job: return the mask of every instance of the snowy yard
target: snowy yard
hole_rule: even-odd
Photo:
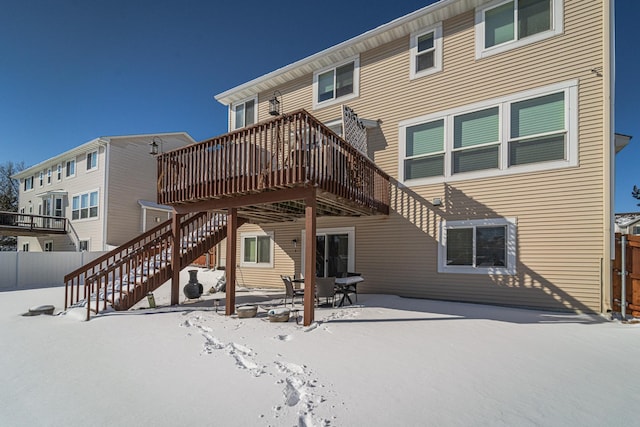
[[[224,299],[219,314],[213,310],[213,296],[175,309],[146,309],[146,299],[133,311],[103,315],[86,323],[71,315],[21,317],[33,305],[54,304],[58,313],[64,302],[63,287],[0,293],[0,327],[2,386],[0,393],[0,426],[181,426],[399,426],[628,426],[640,424],[637,405],[640,400],[640,325],[624,324],[601,317],[361,294],[357,305],[316,310],[316,323],[309,328],[295,323],[269,323],[261,309],[257,318],[223,317]],[[168,302],[167,285],[155,292],[158,304]],[[253,298],[254,293],[238,292],[238,304]],[[200,279],[208,291],[212,279],[204,274]],[[265,302],[278,296],[264,294]]]

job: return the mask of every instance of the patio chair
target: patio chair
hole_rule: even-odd
[[[304,296],[304,290],[296,289],[294,287],[290,276],[281,276],[282,279],[285,286],[285,292],[284,305],[287,306],[287,300],[290,296],[292,308],[295,303],[295,297],[300,296],[303,300]]]
[[[315,285],[316,307],[319,302],[319,298],[325,298],[328,305],[329,299],[331,300],[332,307],[335,307],[335,296],[336,292],[335,285],[335,277],[330,277],[326,278],[315,278]]]

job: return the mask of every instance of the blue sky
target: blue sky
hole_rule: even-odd
[[[355,36],[420,8],[434,1],[377,2],[374,7],[370,0],[324,0],[321,4],[284,0],[272,2],[247,0],[239,10],[238,3],[200,0],[169,1],[157,0],[3,0],[0,16],[0,163],[23,161],[30,166],[99,136],[186,131],[199,141],[226,132],[227,109],[213,99],[214,95]],[[616,212],[640,211],[630,193],[634,184],[640,185],[640,170],[635,164],[640,158],[640,124],[637,116],[639,93],[635,74],[639,60],[632,30],[640,10],[639,1],[619,0],[616,6],[617,43],[616,84],[616,131],[636,137],[617,157]]]

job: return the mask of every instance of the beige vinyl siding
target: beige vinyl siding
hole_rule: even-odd
[[[357,218],[319,218],[318,227],[356,226],[356,269],[364,274],[363,292],[382,292],[407,296],[599,312],[602,302],[602,276],[609,270],[605,256],[607,217],[602,196],[606,180],[603,159],[607,158],[609,136],[605,134],[604,79],[591,71],[604,65],[603,7],[602,1],[565,0],[564,34],[479,60],[475,58],[474,11],[467,12],[443,22],[443,71],[413,80],[409,80],[409,37],[403,37],[360,55],[360,97],[346,102],[363,118],[383,121],[380,128],[369,131],[369,151],[376,163],[397,179],[399,156],[399,122],[560,82],[578,80],[578,166],[567,168],[411,187],[392,190],[392,213],[387,217]],[[441,220],[513,217],[517,219],[517,272],[514,276],[438,273],[438,247]],[[300,262],[301,248],[296,252],[289,245],[294,236],[299,239],[302,223],[264,224],[265,231],[273,231],[276,239],[276,256],[273,269],[266,271],[241,269],[247,285],[280,286],[279,274],[293,274]],[[312,74],[278,88],[283,94],[285,112],[304,107],[323,122],[340,117],[340,105],[312,110]],[[267,103],[273,92],[259,95],[259,119],[267,119]],[[442,198],[443,206],[436,208],[430,205],[434,197]]]
[[[155,202],[157,197],[156,190],[157,163],[155,158],[149,154],[149,146],[143,141],[134,139],[125,141],[112,141],[110,145],[109,192],[108,197],[108,223],[106,240],[108,245],[117,246],[142,233],[142,209],[138,202],[140,199]]]
[[[149,154],[149,146],[152,136],[142,137],[112,138],[110,143],[108,204],[107,214],[108,218],[107,235],[107,245],[118,246],[143,232],[142,227],[142,208],[137,201],[142,200],[157,202],[157,161],[155,157]],[[161,149],[167,151],[192,143],[187,137],[179,135],[160,135],[163,141]],[[161,218],[161,223],[167,219],[167,215],[157,211],[152,217],[151,221],[157,216]],[[153,227],[156,223],[147,221],[147,228]]]

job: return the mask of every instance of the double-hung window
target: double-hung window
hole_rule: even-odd
[[[94,218],[98,217],[98,190],[73,196],[72,201],[72,220]]]
[[[406,157],[404,163],[404,179],[409,180],[428,177],[441,176],[444,174],[444,160],[445,156],[444,141],[444,119],[429,122],[408,127],[406,130]]]
[[[60,181],[62,178],[62,165],[58,163],[56,171],[57,173],[57,181]]]
[[[257,109],[256,107],[257,101],[256,98],[237,103],[232,106],[232,125],[233,129],[238,129],[252,125],[257,122]]]
[[[520,46],[562,33],[563,5],[563,0],[512,0],[508,1],[498,0],[476,10],[476,57],[481,57]]]
[[[460,221],[443,221],[441,225],[441,239],[439,253],[438,272],[449,273],[496,274],[515,274],[516,248],[516,222],[514,218],[497,218],[491,219]]]
[[[241,266],[268,267],[273,267],[273,233],[266,233],[264,234],[243,234],[241,244],[242,261]]]
[[[577,81],[571,81],[430,115],[400,122],[399,167],[401,181],[411,185],[419,185],[447,181],[477,178],[574,166],[578,165],[577,116]]]
[[[331,105],[358,96],[359,90],[359,58],[355,57],[346,61],[324,69],[314,73],[313,89],[314,91],[314,108],[320,108],[326,105]]]
[[[75,159],[70,160],[66,161],[65,169],[66,171],[65,175],[67,178],[75,176]]]
[[[42,171],[40,171],[39,176],[39,185],[41,188],[44,184],[44,172]]]
[[[97,163],[98,153],[97,151],[93,151],[86,154],[86,169],[87,171],[94,170],[97,168],[98,164]]]
[[[51,184],[52,176],[52,170],[50,167],[47,171],[47,184]]]
[[[440,22],[438,25],[422,31],[411,34],[410,45],[410,52],[411,56],[410,65],[410,78],[413,79],[437,72],[442,70],[442,25]]]
[[[28,191],[33,189],[33,176],[31,176],[24,179],[24,191]]]

